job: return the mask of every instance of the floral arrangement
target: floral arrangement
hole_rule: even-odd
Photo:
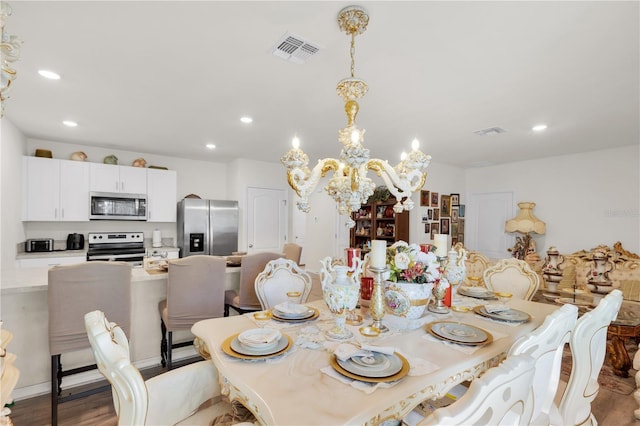
[[[441,280],[443,272],[437,259],[434,252],[426,253],[422,252],[417,244],[409,244],[401,240],[387,248],[386,259],[390,269],[389,276],[389,280],[394,282],[403,281],[414,283],[438,283],[441,281],[446,282],[445,278]]]

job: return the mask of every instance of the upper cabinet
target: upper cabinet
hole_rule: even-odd
[[[147,169],[148,222],[175,222],[177,210],[177,175],[175,171],[171,170],[152,169]]]
[[[23,208],[23,221],[89,221],[89,164],[82,162],[25,156],[23,160]]]
[[[95,192],[109,192],[139,194],[147,194],[147,168],[112,165],[99,163],[90,163],[90,191]]]

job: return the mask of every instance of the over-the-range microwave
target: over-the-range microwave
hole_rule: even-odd
[[[147,221],[147,199],[146,195],[138,194],[114,193],[96,192],[90,192],[90,220],[130,220]]]

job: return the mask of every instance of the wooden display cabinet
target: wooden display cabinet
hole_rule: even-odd
[[[367,203],[362,205],[360,211],[352,213],[352,217],[356,224],[351,230],[350,247],[362,249],[363,255],[369,251],[370,247],[370,241],[374,239],[386,240],[388,246],[399,240],[409,242],[409,211],[404,211],[398,214],[393,211],[393,206],[396,202],[395,198],[390,198],[385,201]]]

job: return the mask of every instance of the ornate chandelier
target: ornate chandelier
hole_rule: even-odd
[[[356,224],[350,217],[350,213],[358,210],[374,192],[375,184],[367,175],[368,170],[374,171],[384,182],[397,201],[393,208],[396,213],[412,209],[414,205],[410,195],[424,186],[426,179],[426,170],[432,157],[418,150],[418,141],[414,139],[411,153],[402,153],[401,162],[395,166],[389,165],[388,161],[369,157],[369,150],[362,145],[365,129],[358,128],[355,122],[359,107],[357,100],[366,94],[368,87],[365,81],[355,77],[355,36],[364,33],[370,20],[366,10],[358,6],[348,6],[338,13],[338,23],[341,30],[351,37],[350,55],[351,61],[351,77],[341,80],[337,87],[337,94],[344,99],[348,126],[338,131],[338,139],[343,145],[339,159],[329,158],[321,159],[311,171],[308,166],[309,158],[299,147],[299,141],[297,137],[293,139],[293,146],[280,160],[287,169],[288,182],[299,198],[297,205],[302,212],[309,212],[308,196],[314,191],[319,181],[330,171],[334,172],[325,189],[338,205],[339,213],[347,216],[347,226],[351,228]]]
[[[20,49],[22,42],[17,36],[6,34],[4,29],[7,18],[11,15],[12,11],[10,5],[5,2],[0,2],[0,23],[1,37],[0,50],[1,58],[0,62],[1,66],[0,106],[0,117],[4,116],[4,103],[8,96],[12,82],[16,77],[16,70],[11,67],[10,63],[17,61],[19,58]]]

